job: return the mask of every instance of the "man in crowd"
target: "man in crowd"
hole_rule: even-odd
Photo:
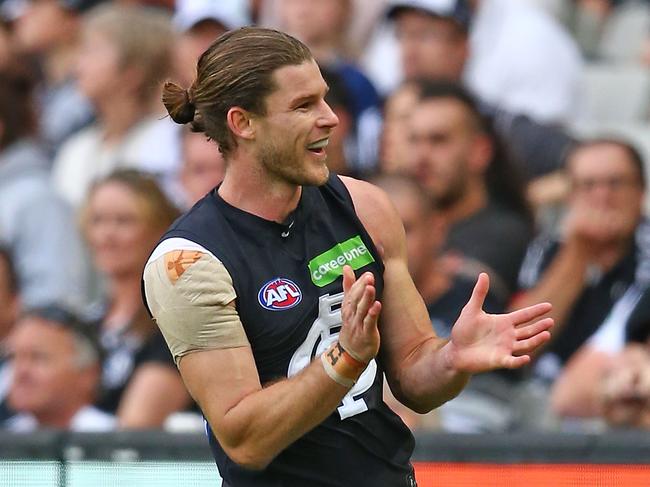
[[[561,235],[543,235],[529,247],[519,278],[522,293],[515,302],[517,306],[543,299],[554,304],[553,315],[557,327],[554,338],[536,362],[536,372],[551,382],[555,379],[565,363],[588,338],[597,330],[619,301],[635,289],[643,289],[650,280],[648,269],[650,265],[647,224],[642,218],[642,205],[645,189],[645,176],[641,156],[631,145],[619,140],[599,139],[583,143],[569,156],[567,170],[572,187],[567,214],[562,226]]]
[[[395,0],[390,5],[387,16],[394,22],[401,56],[401,63],[406,79],[448,80],[466,84],[464,77],[470,57],[470,50],[475,49],[470,40],[471,11],[467,0],[442,1],[438,0]],[[489,103],[487,99],[481,99],[480,111],[492,118],[496,129],[507,144],[527,179],[539,176],[557,169],[562,165],[567,151],[572,144],[572,140],[565,133],[551,125],[541,124],[528,116],[500,104]],[[506,90],[505,96],[512,95],[514,88]],[[541,99],[541,95],[538,89],[534,98]],[[507,70],[509,72],[517,66],[509,66]],[[475,91],[471,84],[467,84],[470,90]]]
[[[12,378],[8,396],[8,403],[17,414],[4,422],[7,429],[18,432],[27,432],[42,428],[51,428],[78,431],[106,431],[114,428],[115,422],[113,417],[102,412],[92,406],[100,382],[101,366],[101,351],[95,329],[89,324],[83,323],[62,308],[52,306],[27,312],[18,322],[11,334],[8,346]]]
[[[426,305],[433,328],[438,336],[449,337],[456,319],[470,295],[476,277],[469,265],[452,270],[445,264],[444,249],[446,238],[444,215],[432,202],[431,197],[417,180],[402,176],[390,175],[376,178],[371,181],[387,192],[405,227],[409,270],[416,286]],[[474,376],[459,396],[441,406],[437,411],[437,427],[447,431],[467,433],[496,432],[510,431],[521,426],[523,415],[516,400],[520,377],[511,371],[498,370]],[[402,406],[390,404],[410,426],[429,427],[432,418],[416,416]],[[491,292],[485,297],[484,310],[493,313],[505,312],[506,303]]]
[[[179,34],[174,53],[174,75],[183,83],[190,83],[194,74],[194,68],[199,57],[218,36],[229,30],[235,29],[251,23],[249,11],[246,0],[176,0],[174,19],[174,25]]]
[[[576,101],[579,97],[579,84],[582,62],[579,48],[571,36],[556,19],[543,9],[531,2],[516,0],[389,0],[388,16],[396,20],[396,31],[401,52],[403,73],[407,79],[425,75],[437,77],[445,76],[463,80],[471,90],[487,102],[513,113],[522,113],[542,123],[559,124],[570,120],[576,108]],[[441,53],[451,54],[447,59]]]
[[[448,234],[445,247],[450,257],[454,256],[458,265],[475,269],[474,275],[483,270],[491,275],[492,289],[504,307],[516,287],[517,273],[529,242],[532,237],[532,222],[517,174],[499,140],[494,134],[488,121],[480,113],[471,96],[459,85],[443,82],[422,83],[418,104],[411,114],[409,123],[410,137],[411,168],[441,212],[448,225]]]

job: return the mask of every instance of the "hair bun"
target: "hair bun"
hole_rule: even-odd
[[[195,105],[191,102],[188,90],[184,89],[172,82],[169,81],[164,84],[162,96],[162,101],[173,121],[179,124],[186,124],[194,121],[196,110]]]

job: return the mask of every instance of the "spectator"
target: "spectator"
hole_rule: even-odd
[[[168,415],[189,405],[190,400],[160,332],[147,314],[141,299],[140,291],[142,270],[149,254],[164,231],[179,214],[169,202],[151,177],[132,170],[119,170],[92,185],[87,203],[82,213],[83,227],[95,265],[107,282],[107,296],[99,314],[101,342],[106,352],[102,380],[103,393],[96,404],[105,411],[115,413],[121,428],[149,428],[160,427]]]
[[[617,359],[605,373],[598,391],[600,395],[598,403],[601,405],[603,417],[611,427],[625,427],[650,428],[650,409],[648,405],[650,401],[650,352],[647,344],[634,344],[626,347]]]
[[[136,6],[116,6],[108,4],[95,10],[84,19],[82,44],[77,67],[77,76],[80,88],[95,106],[98,119],[94,125],[81,131],[65,143],[55,159],[53,174],[55,186],[65,199],[77,207],[83,202],[89,187],[95,179],[106,175],[118,167],[133,167],[156,174],[166,184],[170,184],[175,175],[180,158],[179,133],[173,123],[161,116],[160,83],[170,72],[173,35],[169,18],[159,11]]]
[[[515,306],[543,298],[553,304],[552,316],[556,324],[552,339],[545,351],[536,361],[535,369],[538,376],[550,382],[556,379],[562,368],[585,341],[590,337],[634,286],[642,290],[650,280],[647,269],[650,264],[647,247],[647,225],[642,218],[642,205],[645,189],[645,175],[640,155],[631,145],[616,139],[599,139],[582,143],[571,155],[567,163],[567,173],[572,185],[566,217],[563,222],[561,235],[542,235],[529,247],[519,278],[522,293],[515,302]]]
[[[532,219],[523,194],[523,187],[502,146],[488,121],[481,116],[471,96],[458,85],[440,82],[422,85],[418,105],[413,111],[409,120],[411,165],[413,171],[440,210],[448,225],[448,234],[445,246],[448,262],[456,266],[473,268],[475,276],[482,269],[491,275],[491,288],[504,306],[516,286],[518,270],[533,232]]]
[[[346,142],[350,146],[346,151],[348,159],[347,164],[355,174],[369,173],[376,168],[378,157],[377,147],[381,128],[380,99],[373,85],[358,67],[343,58],[341,45],[349,20],[350,0],[279,0],[278,5],[281,29],[303,41],[310,49],[318,63],[334,73],[342,79],[346,89],[350,94],[350,106],[354,123],[354,129]]]
[[[600,419],[615,425],[640,426],[649,427],[650,381],[650,356],[648,352],[648,338],[650,334],[650,288],[642,290],[633,284],[613,307],[607,318],[597,331],[570,359],[553,385],[551,399],[551,406],[555,414],[573,426],[577,423],[582,426],[583,421],[590,425],[592,419]],[[647,239],[648,227],[644,225]]]
[[[394,20],[399,46],[402,53],[402,67],[407,79],[448,80],[462,82],[472,47],[468,30],[471,16],[466,0],[455,0],[448,2],[426,1],[403,1],[395,0],[388,11],[388,17]],[[480,105],[481,112],[493,119],[494,125],[524,172],[524,176],[529,179],[545,174],[561,167],[572,140],[562,131],[552,126],[543,125],[520,113],[509,111],[504,106],[487,103],[482,99]],[[504,94],[511,94],[515,88],[503,88]],[[534,95],[543,100],[539,92]],[[510,71],[509,67],[500,70]]]
[[[459,268],[457,272],[445,265],[443,251],[447,235],[446,223],[442,212],[436,207],[427,191],[416,179],[402,175],[381,175],[372,179],[372,183],[386,191],[396,208],[405,229],[409,270],[414,282],[426,305],[434,328],[438,336],[448,337],[455,321],[472,292],[475,276],[462,274],[466,269]],[[488,313],[501,313],[506,307],[489,292],[483,307]]]
[[[579,89],[579,79],[582,62],[577,44],[558,22],[542,8],[527,1],[513,0],[389,0],[388,16],[395,19],[402,60],[402,72],[408,78],[413,76],[416,62],[417,69],[428,71],[430,76],[453,76],[458,79],[462,76],[468,86],[486,101],[509,112],[523,114],[541,123],[561,123],[571,119]],[[380,71],[385,64],[391,65],[391,60],[369,60],[373,72]],[[453,50],[453,56],[447,58],[440,53]],[[416,76],[426,75],[420,71]],[[392,86],[399,82],[398,77]]]
[[[11,252],[18,280],[18,286],[24,306],[31,307],[58,302],[74,307],[80,307],[85,299],[84,285],[85,269],[81,262],[82,246],[77,234],[70,209],[54,192],[50,186],[49,161],[43,149],[36,141],[36,118],[33,110],[32,79],[22,67],[14,66],[0,71],[0,186],[0,243]]]
[[[380,145],[380,157],[379,162],[381,171],[390,174],[404,174],[409,171],[408,128],[408,119],[412,110],[418,105],[419,91],[419,83],[414,81],[404,81],[397,89],[392,92],[385,102],[383,114],[384,119]]]
[[[339,123],[336,128],[331,134],[327,148],[327,164],[329,169],[337,174],[346,175],[355,175],[358,168],[348,162],[350,160],[354,160],[354,154],[349,154],[350,146],[345,143],[354,134],[354,117],[352,104],[351,100],[352,96],[345,84],[344,79],[335,72],[321,66],[321,73],[329,89],[324,99],[337,116]]]
[[[6,400],[10,382],[10,373],[7,358],[7,339],[18,316],[20,306],[18,290],[17,277],[14,271],[10,254],[7,250],[0,247],[0,423],[8,418],[10,413]]]
[[[27,0],[25,10],[15,21],[14,34],[15,44],[20,54],[26,56],[34,56],[43,75],[38,92],[40,132],[49,152],[54,154],[67,138],[93,121],[93,109],[89,101],[79,90],[74,78],[75,60],[79,46],[82,18],[86,12],[105,0]]]
[[[94,328],[82,322],[61,308],[49,307],[30,311],[19,320],[9,339],[9,346],[12,374],[12,379],[7,400],[17,414],[6,421],[5,428],[18,432],[30,432],[40,428],[51,428],[75,431],[106,431],[114,428],[115,422],[113,417],[91,406],[100,381],[101,363],[101,352]]]
[[[176,0],[176,8],[174,18],[174,25],[179,34],[179,38],[174,50],[175,76],[183,85],[189,86],[194,78],[196,65],[199,57],[212,43],[219,36],[225,32],[251,24],[251,20],[246,0]]]
[[[184,128],[182,134],[182,164],[180,173],[178,197],[179,202],[178,206],[184,209],[188,209],[220,183],[223,178],[225,170],[225,162],[215,142],[209,139],[203,134],[194,132]]]
[[[425,303],[433,326],[438,336],[449,337],[453,326],[472,292],[475,276],[464,273],[464,269],[453,270],[446,266],[442,254],[446,233],[443,215],[432,203],[425,189],[415,180],[407,177],[394,175],[375,178],[372,182],[386,191],[396,208],[405,228],[409,269],[415,284]],[[519,426],[519,413],[517,409],[516,392],[520,377],[512,371],[502,370],[476,375],[458,397],[441,406],[434,416],[418,416],[396,403],[391,403],[391,407],[413,428],[440,429],[455,432],[470,433],[508,431]],[[505,303],[490,292],[486,298],[483,308],[490,313],[501,313],[505,311]]]
[[[562,124],[573,119],[575,110],[579,108],[580,80],[583,64],[578,45],[560,23],[541,7],[522,0],[472,0],[475,5],[473,22],[470,34],[470,55],[464,74],[467,86],[482,99],[509,112],[524,114],[541,123]]]
[[[454,0],[446,2],[439,2],[434,0],[416,1],[390,1],[387,16],[395,22],[396,34],[401,53],[401,59],[404,77],[408,79],[422,78],[455,81],[461,79],[470,53],[469,34],[471,15],[468,3],[464,0]]]

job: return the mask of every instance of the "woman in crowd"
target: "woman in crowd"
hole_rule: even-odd
[[[161,115],[160,86],[171,70],[171,47],[174,39],[169,17],[160,11],[138,6],[125,6],[105,4],[88,13],[84,20],[81,45],[76,72],[79,88],[92,103],[97,115],[97,122],[69,139],[58,152],[53,169],[54,184],[63,197],[77,207],[82,203],[89,187],[96,178],[104,176],[119,167],[135,168],[156,174],[167,183],[175,174],[180,156],[178,127]]]
[[[164,195],[153,178],[140,172],[120,169],[91,186],[87,202],[82,212],[82,225],[95,266],[105,280],[107,290],[100,321],[101,342],[107,353],[103,368],[102,394],[97,406],[117,415],[120,428],[159,428],[170,413],[186,408],[190,403],[190,398],[174,365],[162,336],[143,306],[140,291],[141,274],[147,257],[164,231],[177,216],[177,211]]]

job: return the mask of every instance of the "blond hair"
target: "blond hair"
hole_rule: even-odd
[[[172,70],[172,45],[174,37],[170,16],[159,10],[135,5],[122,5],[104,4],[97,7],[88,13],[84,21],[84,28],[86,32],[97,32],[104,36],[116,47],[122,68],[137,67],[142,73],[142,82],[139,95],[147,99],[158,94],[162,83]]]

